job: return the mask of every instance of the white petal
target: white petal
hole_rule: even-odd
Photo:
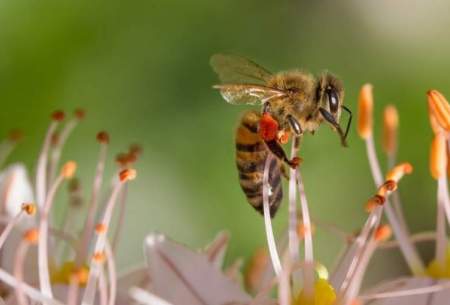
[[[0,176],[0,201],[4,204],[7,215],[11,217],[17,215],[20,211],[22,204],[26,202],[34,202],[34,198],[32,189],[31,185],[25,166],[21,164],[12,164],[2,172]]]
[[[224,231],[218,233],[214,240],[205,248],[204,252],[207,256],[210,261],[220,270],[223,266],[224,260],[229,241],[229,233]]]
[[[250,298],[239,286],[228,278],[215,267],[203,254],[194,252],[186,247],[174,242],[159,234],[150,234],[146,239],[144,248],[145,248],[147,262],[149,273],[152,283],[152,292],[158,296],[175,305],[221,305],[233,302],[249,302]]]
[[[150,281],[148,270],[144,267],[137,267],[139,268],[134,268],[125,272],[118,277],[117,291],[117,295],[116,304],[130,304],[132,303],[130,299],[129,293],[130,287],[138,287],[144,289],[149,289]]]
[[[365,293],[364,295],[374,295],[378,294],[379,297],[388,296],[388,294],[395,293],[397,296],[393,296],[371,300],[366,300],[364,304],[377,305],[443,305],[448,304],[450,297],[450,281],[442,280],[436,280],[429,278],[421,277],[423,278],[404,278],[395,280],[381,285],[373,289],[371,289],[369,293]],[[434,292],[423,293],[419,293],[423,289]],[[400,293],[403,296],[398,296]]]

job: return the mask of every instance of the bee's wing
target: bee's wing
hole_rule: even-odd
[[[268,87],[260,85],[246,84],[225,84],[223,85],[218,85],[214,86],[215,89],[219,89],[220,93],[227,102],[231,104],[244,104],[257,105],[263,104],[268,101],[275,98],[280,98],[286,96],[286,93],[280,90],[275,89]]]
[[[266,83],[270,79],[272,75],[269,71],[250,60],[240,56],[224,54],[216,54],[211,57],[210,62],[213,69],[218,75],[222,83]]]

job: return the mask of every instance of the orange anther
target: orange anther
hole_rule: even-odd
[[[409,163],[408,162],[404,162],[394,167],[390,170],[386,176],[386,180],[391,180],[395,182],[397,182],[406,174],[411,174],[413,170],[413,166]]]
[[[38,229],[35,228],[27,230],[24,234],[24,239],[28,242],[32,244],[37,244],[39,238],[39,234]]]
[[[376,229],[374,237],[376,241],[380,242],[388,240],[392,235],[392,231],[390,226],[386,224],[382,225],[381,225]]]
[[[101,233],[105,233],[107,229],[107,226],[106,225],[102,223],[98,223],[95,227],[95,229],[96,233],[101,234]]]
[[[269,113],[264,113],[261,118],[259,124],[259,131],[260,135],[265,141],[269,141],[276,140],[278,131],[279,124],[278,123]]]
[[[443,133],[439,133],[435,135],[435,136],[432,142],[431,148],[430,159],[430,168],[431,176],[436,180],[443,176],[446,172],[447,162],[447,152],[445,135]]]
[[[68,179],[73,177],[76,171],[77,167],[77,163],[74,161],[69,161],[64,164],[62,169],[61,174],[64,178]]]
[[[444,96],[440,92],[436,90],[431,90],[427,92],[429,108],[432,113],[436,119],[437,123],[444,129],[448,132],[450,131],[450,106],[448,102]],[[431,127],[435,130],[435,128]]]
[[[22,205],[22,210],[29,215],[33,215],[35,214],[37,209],[35,204],[33,203],[25,203],[23,204]]]
[[[366,84],[361,88],[359,96],[358,115],[358,124],[357,129],[359,134],[361,138],[366,139],[372,135],[372,131],[373,101],[373,97],[372,88],[373,88],[371,84]]]
[[[85,115],[86,115],[86,111],[85,110],[81,108],[77,108],[76,110],[75,108],[74,114],[77,119],[80,120],[84,119]]]
[[[371,212],[377,207],[384,204],[385,200],[385,197],[380,195],[375,195],[375,196],[369,199],[366,204],[366,211],[370,213]]]
[[[397,148],[397,136],[398,120],[399,122],[397,110],[394,105],[390,105],[385,108],[384,112],[383,137],[383,145],[384,151],[388,154],[394,154]]]
[[[100,131],[99,133],[98,131],[96,138],[98,142],[104,144],[108,144],[110,140],[109,134],[105,131]]]
[[[88,268],[84,267],[80,267],[74,271],[74,275],[76,280],[78,284],[82,285],[86,285],[89,277],[89,272]]]
[[[65,116],[65,113],[62,111],[57,111],[53,112],[51,116],[53,120],[57,121],[61,121],[64,120]]]
[[[137,174],[135,169],[123,169],[119,174],[119,178],[121,182],[124,182],[128,181],[133,180],[135,179]]]
[[[93,260],[98,263],[103,263],[105,260],[106,256],[104,252],[95,252],[93,256]]]
[[[286,130],[280,130],[278,133],[277,138],[279,143],[284,144],[288,143],[290,135],[290,132]]]

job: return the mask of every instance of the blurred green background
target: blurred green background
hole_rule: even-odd
[[[218,81],[208,64],[210,55],[219,52],[230,52],[246,56],[273,71],[299,67],[317,73],[327,68],[345,81],[346,103],[356,113],[359,87],[369,81],[375,87],[377,136],[379,140],[382,109],[389,103],[396,104],[401,115],[399,160],[409,160],[415,167],[414,175],[402,181],[401,190],[408,220],[414,232],[434,227],[435,185],[428,174],[428,153],[431,133],[427,120],[425,91],[434,87],[449,95],[450,46],[449,33],[449,1],[374,0],[370,1],[237,1],[134,1],[31,1],[0,1],[0,133],[5,136],[10,128],[17,127],[24,130],[26,137],[8,161],[24,161],[32,173],[51,112],[56,109],[72,110],[80,106],[87,110],[86,120],[77,129],[64,150],[63,160],[72,159],[79,161],[79,173],[88,195],[97,156],[96,132],[102,129],[110,131],[112,146],[107,174],[112,175],[114,168],[114,155],[133,142],[142,143],[145,152],[137,167],[139,177],[130,187],[126,226],[118,257],[121,269],[142,262],[142,240],[149,231],[162,231],[175,239],[196,247],[204,246],[219,230],[228,229],[232,236],[228,258],[249,257],[255,248],[265,244],[262,218],[247,204],[239,187],[234,162],[233,132],[240,112],[250,107],[230,106],[210,87]],[[351,231],[356,229],[365,221],[364,202],[374,191],[363,143],[352,128],[349,149],[341,148],[337,136],[325,125],[314,135],[305,138],[301,154],[305,161],[302,169],[313,217]],[[341,245],[335,237],[319,230],[315,246],[317,257],[330,267]],[[278,233],[286,226],[287,211],[285,203],[274,222]],[[390,253],[394,259],[382,261],[385,266],[404,266],[399,254]],[[60,199],[55,208],[59,215],[64,208],[65,201]],[[372,267],[374,274],[380,270]]]

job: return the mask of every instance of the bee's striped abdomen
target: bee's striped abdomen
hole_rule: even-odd
[[[245,194],[249,203],[258,211],[263,215],[263,208],[262,185],[264,168],[266,160],[270,152],[258,133],[258,126],[261,115],[254,111],[245,112],[241,119],[236,132],[236,161],[241,187]],[[275,157],[273,157],[270,166],[269,184],[271,187],[269,191],[269,195],[270,213],[273,218],[282,200],[281,174],[280,161]]]

